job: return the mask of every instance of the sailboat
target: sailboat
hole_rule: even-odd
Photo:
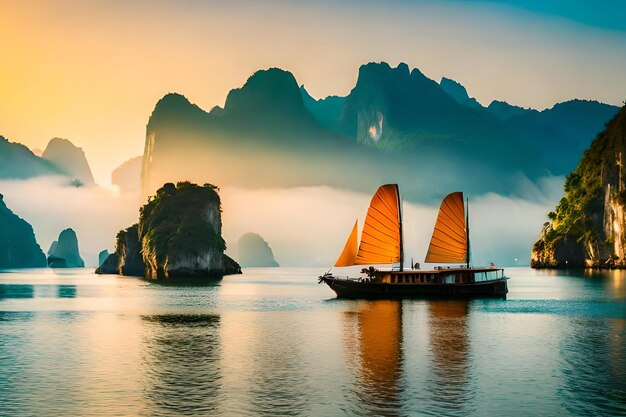
[[[508,278],[504,274],[504,270],[492,265],[488,267],[470,267],[469,223],[462,192],[454,192],[446,196],[442,201],[425,260],[428,264],[454,264],[446,267],[438,266],[429,270],[421,270],[417,263],[408,269],[404,269],[404,257],[401,202],[398,184],[384,184],[374,194],[368,209],[359,244],[358,239],[358,220],[354,225],[342,252],[333,267],[344,267],[356,265],[371,265],[360,272],[366,276],[354,278],[337,276],[330,271],[319,277],[319,283],[324,282],[341,298],[364,299],[399,298],[506,298]],[[392,265],[391,269],[379,269],[373,265]]]

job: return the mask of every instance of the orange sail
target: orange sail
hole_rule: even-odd
[[[427,263],[462,263],[467,262],[468,243],[464,205],[462,192],[456,192],[450,194],[442,201],[430,244],[425,261]]]
[[[400,261],[401,245],[401,229],[399,193],[397,184],[387,184],[380,187],[372,199],[367,214],[357,255],[353,264],[357,265],[370,264],[390,264]]]
[[[334,266],[337,267],[350,266],[354,265],[357,254],[358,239],[357,232],[358,234],[357,225],[358,221],[356,221],[342,252],[336,262]]]

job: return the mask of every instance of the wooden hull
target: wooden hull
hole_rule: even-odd
[[[368,282],[364,280],[339,279],[329,275],[320,277],[320,281],[324,282],[336,293],[338,298],[359,299],[387,299],[420,298],[430,299],[435,298],[457,299],[480,298],[505,298],[508,291],[507,284],[507,277],[495,280],[469,283],[461,283],[445,284],[441,283],[407,284],[393,284]]]

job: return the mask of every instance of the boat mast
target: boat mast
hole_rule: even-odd
[[[399,269],[402,273],[403,269],[404,254],[403,251],[403,238],[402,215],[402,203],[400,197],[399,191],[399,187],[397,184],[396,186],[398,205],[399,228],[399,237],[400,257],[399,256],[400,267]]]
[[[470,264],[470,248],[469,227],[469,200],[467,197],[466,202],[467,202],[466,217],[466,238],[467,246],[466,251],[467,249],[466,257],[467,263],[467,267],[469,270]]]

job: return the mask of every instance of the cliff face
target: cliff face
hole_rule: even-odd
[[[58,138],[52,138],[48,144],[42,155],[43,158],[53,163],[74,179],[84,185],[90,186],[95,184],[93,176],[82,148],[76,147],[73,143],[66,139]]]
[[[115,253],[117,261],[117,273],[121,275],[136,276],[144,276],[146,267],[142,255],[142,248],[138,233],[138,223],[128,228],[119,232],[116,239],[116,251]]]
[[[557,268],[578,266],[595,267],[626,267],[626,218],[625,214],[626,198],[626,171],[624,167],[624,159],[626,155],[626,107],[623,107],[607,125],[605,130],[598,135],[584,155],[578,166],[567,178],[565,185],[565,195],[560,202],[555,212],[549,214],[551,222],[544,225],[541,234],[533,247],[531,258],[531,266],[536,268],[549,267]]]
[[[16,215],[8,208],[4,202],[2,194],[0,194],[0,268],[25,268],[44,267],[47,265],[45,256],[37,242],[31,225]]]
[[[100,252],[98,256],[98,265],[102,265],[106,260],[109,257],[110,253],[105,249]]]
[[[76,234],[73,229],[69,228],[62,231],[59,236],[58,240],[53,243],[49,251],[48,260],[48,266],[56,268],[80,268],[84,267],[84,262],[79,253],[78,240]]]
[[[209,184],[201,186],[182,181],[176,185],[169,183],[160,188],[157,193],[140,211],[139,233],[141,240],[143,258],[146,264],[145,277],[151,279],[169,279],[217,276],[238,272],[225,270],[224,256],[225,243],[221,235],[221,202],[216,187]]]
[[[217,187],[208,184],[200,186],[186,182],[175,184],[167,183],[140,209],[140,223],[118,233],[115,254],[110,255],[96,272],[101,274],[114,273],[125,275],[142,276],[149,279],[175,281],[180,280],[219,277],[229,274],[242,273],[239,265],[224,254],[225,244],[221,236],[221,219],[220,198],[216,191]]]
[[[240,237],[237,244],[238,248],[238,257],[240,264],[244,267],[278,267],[279,265],[274,258],[272,250],[267,242],[259,235],[255,233],[246,233]]]

